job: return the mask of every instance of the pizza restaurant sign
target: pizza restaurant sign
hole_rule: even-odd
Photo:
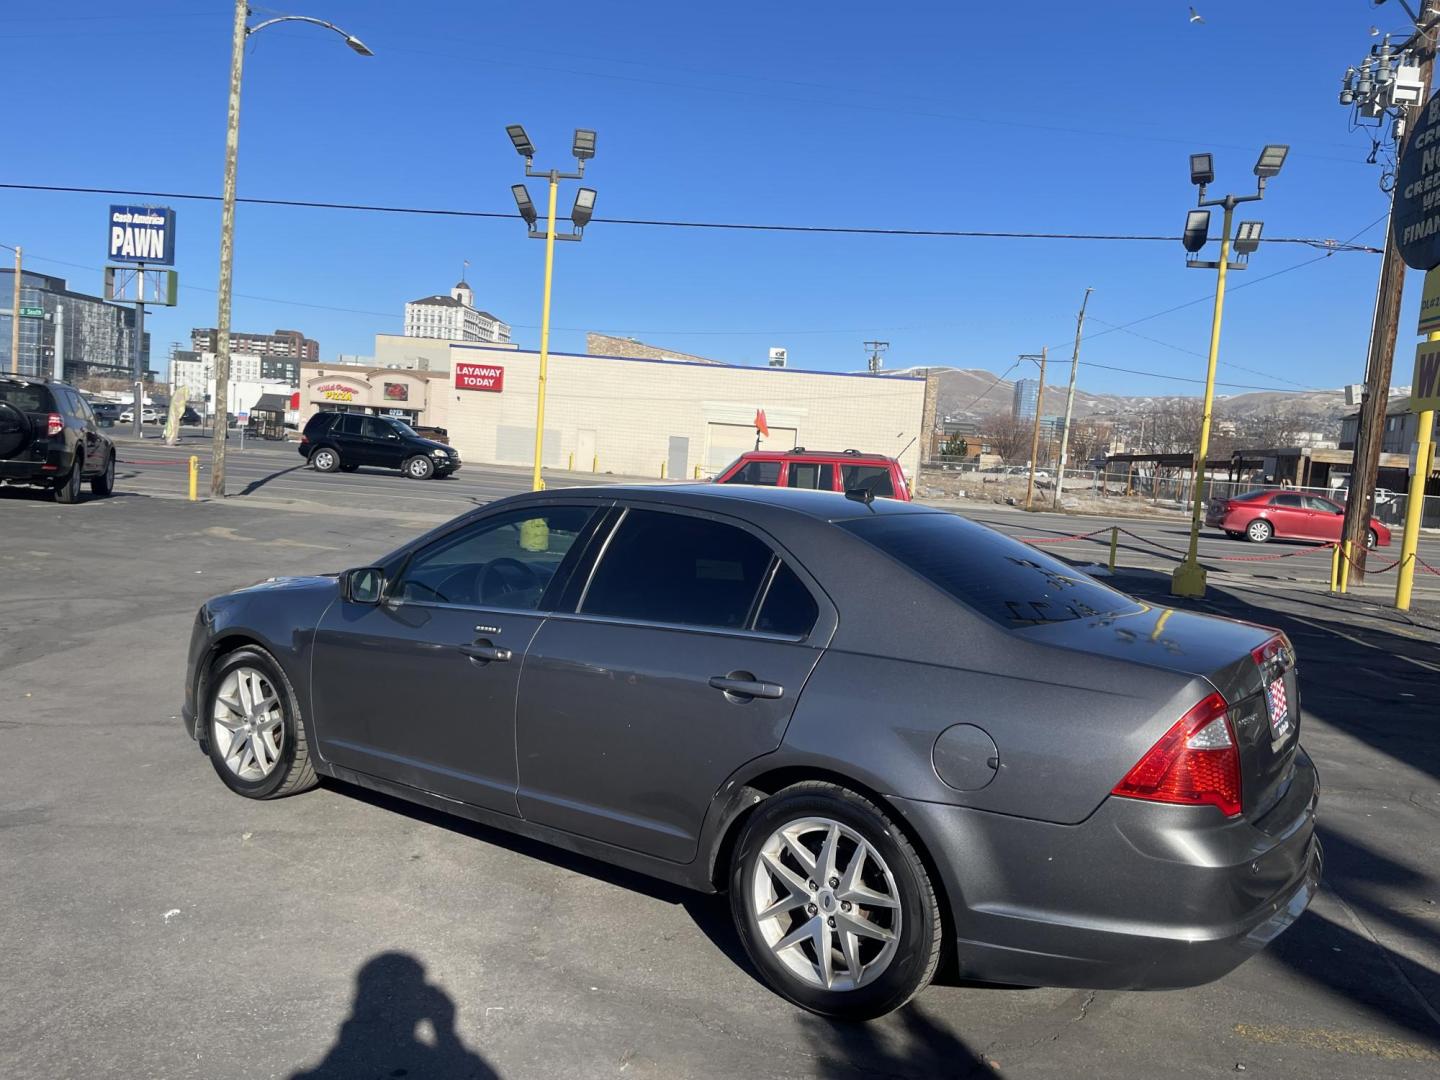
[[[326,383],[315,387],[315,393],[319,394],[324,400],[340,402],[351,402],[355,400],[356,391],[353,387],[340,383]]]
[[[493,392],[503,392],[504,368],[499,366],[476,363],[456,362],[454,366],[455,388],[460,389]]]

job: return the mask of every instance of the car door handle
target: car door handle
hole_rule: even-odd
[[[473,660],[484,662],[509,662],[513,656],[510,649],[481,643],[460,647],[460,651]]]
[[[737,678],[726,676],[714,676],[709,679],[709,686],[727,694],[747,698],[777,699],[783,696],[784,690],[782,685],[753,679]]]

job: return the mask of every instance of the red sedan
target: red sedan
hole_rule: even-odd
[[[1273,538],[1334,542],[1340,542],[1344,516],[1344,506],[1323,497],[1298,491],[1257,490],[1234,497],[1213,499],[1207,507],[1206,525],[1223,529],[1232,540],[1244,537],[1254,543],[1263,543]],[[1367,548],[1391,545],[1391,532],[1385,525],[1372,517],[1366,539]]]

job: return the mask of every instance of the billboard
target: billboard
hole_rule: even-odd
[[[176,220],[174,210],[166,207],[111,205],[109,209],[107,257],[109,261],[169,266],[174,265]]]
[[[460,389],[494,392],[503,392],[504,367],[477,363],[457,362],[454,364],[455,388]]]

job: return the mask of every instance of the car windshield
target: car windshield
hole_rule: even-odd
[[[1063,562],[1018,541],[949,513],[921,513],[877,516],[846,521],[840,525],[972,609],[1009,628],[1094,617],[1138,610],[1139,605],[1130,597],[1092,579]]]

